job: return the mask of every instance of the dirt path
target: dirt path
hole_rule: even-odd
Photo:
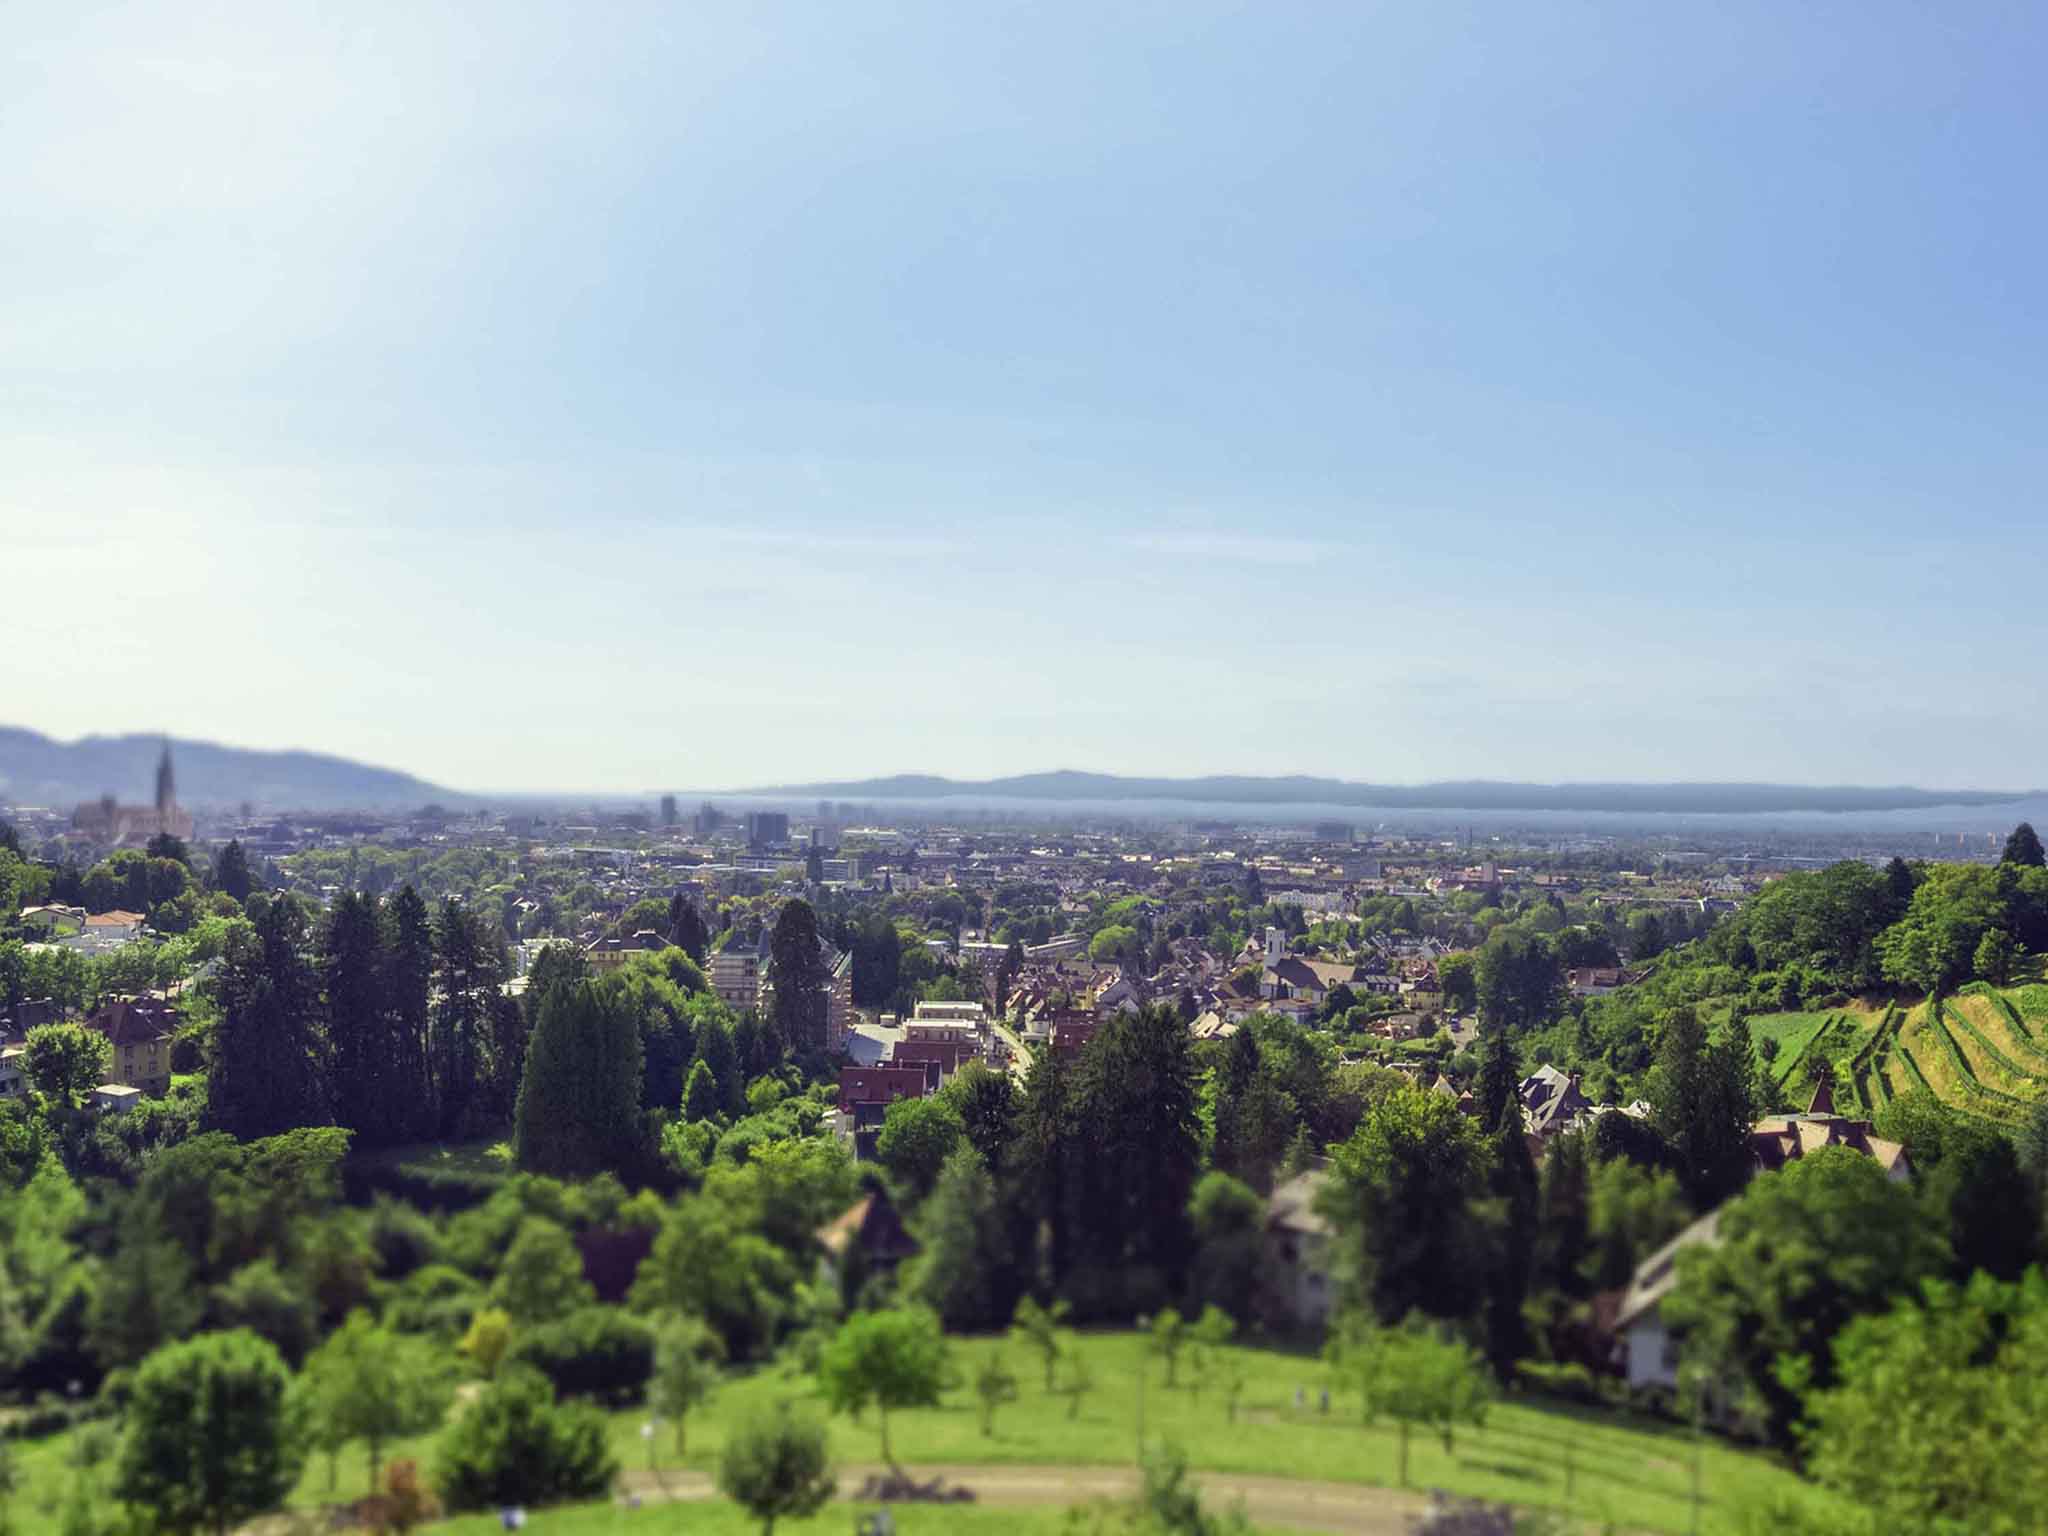
[[[1202,1472],[1194,1478],[1209,1502],[1223,1508],[1240,1501],[1253,1522],[1341,1536],[1408,1536],[1412,1518],[1427,1507],[1424,1496],[1354,1484]],[[1130,1468],[1029,1465],[920,1465],[906,1469],[921,1482],[941,1478],[947,1486],[971,1489],[979,1503],[1000,1506],[1070,1504],[1131,1494],[1138,1484]],[[692,1471],[665,1471],[658,1477],[641,1468],[625,1472],[621,1483],[628,1493],[650,1501],[665,1499],[692,1501],[717,1497],[709,1475]],[[880,1467],[857,1465],[839,1469],[840,1497],[851,1498]]]

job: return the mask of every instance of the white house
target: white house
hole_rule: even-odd
[[[1661,1317],[1661,1305],[1677,1284],[1677,1255],[1688,1247],[1719,1242],[1719,1220],[1724,1206],[1695,1221],[1641,1264],[1632,1278],[1615,1319],[1615,1330],[1624,1359],[1626,1379],[1630,1389],[1677,1390],[1680,1355],[1677,1342]]]
[[[1330,1223],[1314,1206],[1318,1195],[1328,1182],[1328,1172],[1313,1168],[1276,1186],[1269,1201],[1265,1235],[1264,1283],[1266,1308],[1280,1326],[1319,1327],[1327,1322],[1335,1300],[1332,1275]]]

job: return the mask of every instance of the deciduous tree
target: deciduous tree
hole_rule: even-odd
[[[596,1293],[585,1276],[583,1262],[572,1236],[559,1224],[544,1217],[530,1216],[522,1221],[507,1252],[491,1293],[494,1302],[505,1309],[514,1323],[522,1327],[557,1319],[596,1300]]]
[[[657,1333],[655,1373],[651,1384],[650,1405],[674,1422],[678,1455],[686,1451],[685,1431],[688,1415],[704,1403],[716,1389],[725,1352],[723,1341],[701,1318],[685,1315],[667,1321]]]
[[[965,1127],[958,1112],[942,1097],[918,1099],[900,1099],[888,1105],[876,1147],[877,1158],[913,1198],[920,1199],[931,1192],[946,1161],[965,1140]]]
[[[896,1465],[889,1439],[888,1411],[936,1405],[946,1377],[946,1348],[938,1317],[928,1308],[916,1306],[857,1314],[848,1320],[822,1352],[818,1373],[824,1395],[834,1410],[857,1414],[871,1403],[877,1408],[882,1456],[892,1467]]]
[[[617,1461],[610,1450],[603,1413],[583,1403],[558,1404],[547,1378],[531,1367],[508,1363],[453,1423],[442,1439],[436,1483],[451,1511],[526,1506],[595,1498],[606,1492],[617,1473]]]
[[[164,1347],[145,1360],[135,1374],[115,1487],[120,1497],[149,1511],[158,1528],[174,1532],[213,1531],[222,1536],[235,1525],[277,1507],[293,1487],[305,1460],[305,1441],[299,1414],[292,1400],[290,1374],[273,1346],[245,1330],[203,1335]]]
[[[1487,1245],[1472,1203],[1485,1192],[1486,1146],[1478,1128],[1448,1097],[1406,1085],[1376,1102],[1354,1136],[1335,1150],[1330,1181],[1319,1202],[1337,1229],[1336,1249],[1348,1287],[1381,1318],[1398,1319],[1413,1311],[1456,1320],[1471,1316],[1483,1293]]]
[[[1457,1426],[1483,1423],[1490,1395],[1483,1362],[1467,1344],[1415,1318],[1394,1327],[1380,1326],[1366,1314],[1350,1313],[1341,1318],[1324,1352],[1334,1371],[1358,1389],[1364,1421],[1370,1423],[1382,1414],[1395,1420],[1400,1434],[1399,1481],[1407,1486],[1410,1430],[1419,1427],[1438,1432],[1447,1451],[1452,1450]]]
[[[824,1506],[836,1490],[823,1425],[796,1416],[785,1404],[741,1425],[728,1439],[718,1467],[718,1489],[762,1522],[763,1536],[771,1536],[779,1518],[806,1518]]]
[[[2013,1536],[2037,1530],[2048,1495],[2048,1464],[2034,1452],[2048,1409],[2040,1362],[2048,1348],[2048,1293],[2037,1274],[2023,1285],[2003,1284],[1981,1274],[1964,1286],[1931,1282],[1919,1295],[1903,1295],[1889,1311],[1850,1322],[1832,1344],[1836,1385],[1809,1390],[1804,1400],[1802,1438],[1810,1469],[1818,1479],[1879,1512],[1886,1532],[1958,1531]],[[1797,1383],[1807,1361],[1788,1362]]]
[[[1814,1385],[1833,1386],[1828,1343],[1852,1319],[1881,1309],[1948,1266],[1948,1245],[1924,1215],[1911,1188],[1891,1180],[1873,1159],[1846,1147],[1826,1147],[1804,1155],[1781,1172],[1762,1174],[1719,1215],[1717,1243],[1693,1245],[1679,1254],[1677,1285],[1662,1307],[1665,1322],[1681,1334],[1685,1350],[1746,1387],[1751,1405],[1776,1444],[1789,1445],[1799,1399],[1777,1371],[1780,1359],[1800,1356],[1814,1363]]]
[[[106,1080],[113,1064],[114,1051],[110,1039],[96,1030],[80,1024],[58,1023],[38,1026],[27,1031],[23,1064],[28,1081],[33,1087],[63,1107],[76,1109]]]
[[[984,1436],[993,1436],[996,1413],[1001,1405],[1015,1400],[1018,1395],[1018,1382],[999,1348],[993,1348],[984,1357],[975,1375],[974,1384],[981,1411],[981,1431]]]
[[[1189,1282],[1192,1297],[1218,1306],[1238,1322],[1250,1322],[1263,1249],[1265,1203],[1247,1184],[1225,1173],[1211,1170],[1196,1185],[1188,1207],[1197,1245]]]
[[[368,1487],[377,1488],[384,1449],[393,1439],[427,1434],[440,1426],[453,1394],[441,1354],[423,1337],[396,1333],[376,1323],[366,1311],[355,1312],[309,1356],[300,1382],[311,1409],[316,1440],[337,1446],[362,1440],[368,1462]]]
[[[1012,1321],[1013,1330],[1024,1337],[1040,1357],[1044,1368],[1045,1390],[1049,1393],[1054,1390],[1055,1372],[1061,1353],[1060,1327],[1072,1309],[1064,1299],[1056,1300],[1049,1309],[1028,1294],[1017,1302]]]

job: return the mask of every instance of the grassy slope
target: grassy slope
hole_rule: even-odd
[[[1417,1436],[1411,1448],[1411,1484],[1536,1505],[1563,1505],[1566,1462],[1572,1462],[1574,1513],[1636,1530],[1687,1531],[1693,1439],[1677,1427],[1600,1410],[1506,1402],[1494,1406],[1482,1431],[1461,1431],[1448,1452],[1438,1441]],[[1217,1393],[1165,1388],[1156,1363],[1147,1372],[1147,1438],[1181,1445],[1197,1469],[1387,1485],[1396,1482],[1398,1441],[1391,1426],[1361,1426],[1354,1397],[1337,1390],[1329,1416],[1316,1408],[1325,1373],[1316,1359],[1269,1349],[1236,1351],[1249,1376],[1237,1423],[1230,1424]],[[993,1438],[982,1436],[971,1391],[953,1390],[939,1408],[896,1413],[890,1420],[895,1453],[907,1464],[1045,1463],[1126,1464],[1133,1458],[1140,1341],[1131,1334],[1101,1334],[1082,1339],[1098,1385],[1072,1420],[1065,1399],[1046,1396],[1036,1361],[1020,1344],[1003,1345],[1021,1386],[1021,1399],[1001,1410]],[[1703,1451],[1710,1528],[1744,1502],[1776,1493],[1822,1506],[1829,1501],[1767,1457],[1709,1440]],[[687,1466],[713,1467],[727,1427],[761,1405],[785,1398],[812,1401],[811,1382],[771,1369],[732,1381],[689,1426]],[[30,1447],[24,1536],[55,1529],[53,1498],[67,1483],[60,1438]],[[309,1465],[293,1502],[305,1506],[361,1496],[367,1472],[354,1450],[342,1459],[333,1495],[324,1458]],[[830,1419],[833,1456],[843,1466],[880,1461],[873,1416],[863,1423]],[[641,1411],[614,1414],[610,1431],[623,1466],[646,1466]],[[966,1374],[995,1341],[958,1340],[955,1358]],[[393,1450],[432,1463],[431,1443],[413,1442]],[[723,1531],[706,1510],[691,1512],[690,1528]],[[665,1466],[679,1464],[666,1430],[659,1445]],[[1305,1388],[1308,1404],[1300,1413],[1292,1406],[1296,1387]]]

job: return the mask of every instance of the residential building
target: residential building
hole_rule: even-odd
[[[1661,1303],[1677,1285],[1677,1255],[1690,1246],[1718,1243],[1720,1221],[1725,1205],[1689,1225],[1639,1266],[1624,1293],[1614,1323],[1619,1361],[1630,1389],[1676,1391],[1681,1355],[1678,1342],[1661,1317]]]
[[[1639,980],[1646,974],[1617,967],[1578,967],[1567,970],[1567,985],[1573,996],[1603,995]]]
[[[1089,1015],[1069,1015],[1055,1015],[1051,1022],[1050,1043],[1054,1051],[1063,1056],[1070,1057],[1078,1055],[1094,1037],[1100,1027],[1098,1019]]]
[[[26,1053],[25,1048],[20,1046],[0,1047],[0,1101],[25,1097],[27,1090],[24,1064]]]
[[[852,993],[853,961],[851,951],[841,954],[832,954],[827,997],[827,1032],[826,1051],[833,1055],[843,1054],[847,1047],[847,1041],[856,1019]]]
[[[1596,1104],[1581,1090],[1579,1073],[1568,1073],[1544,1063],[1518,1085],[1527,1130],[1544,1140],[1575,1128],[1596,1116],[1603,1107]]]
[[[1368,1027],[1370,1033],[1378,1037],[1397,1042],[1420,1038],[1429,1031],[1432,1021],[1428,1016],[1414,1010],[1381,1016],[1373,1020]]]
[[[1277,1185],[1268,1203],[1264,1241],[1263,1308],[1271,1322],[1281,1328],[1319,1328],[1327,1322],[1333,1307],[1335,1291],[1331,1265],[1332,1226],[1316,1207],[1317,1198],[1330,1181],[1327,1171],[1318,1167]]]
[[[856,1157],[863,1160],[871,1159],[888,1106],[901,1099],[926,1097],[938,1090],[940,1079],[939,1065],[933,1061],[920,1061],[897,1065],[841,1068],[838,1107],[838,1133],[853,1142]]]
[[[951,1077],[967,1062],[983,1060],[984,1052],[979,1042],[922,1040],[905,1039],[894,1044],[891,1056],[892,1064],[900,1066],[934,1064],[939,1068],[942,1081]]]
[[[113,1046],[114,1056],[107,1083],[131,1087],[150,1097],[164,1097],[170,1089],[172,1043],[179,1020],[176,1012],[169,1004],[150,997],[111,999],[86,1020],[86,1025],[104,1035]]]
[[[1689,1246],[1719,1242],[1721,1217],[1729,1207],[1726,1203],[1691,1225],[1640,1265],[1622,1298],[1614,1323],[1616,1353],[1631,1388],[1676,1390],[1682,1346],[1661,1318],[1661,1303],[1677,1282],[1677,1255]],[[1825,1146],[1846,1146],[1875,1159],[1893,1181],[1911,1178],[1911,1160],[1902,1144],[1872,1135],[1869,1124],[1835,1115],[1830,1086],[1821,1083],[1803,1114],[1775,1116],[1758,1124],[1751,1135],[1759,1172],[1776,1172],[1800,1157]]]
[[[764,953],[759,945],[735,941],[710,955],[706,969],[711,989],[728,1005],[738,1010],[758,1008],[764,969]]]
[[[822,1252],[821,1271],[838,1286],[842,1294],[856,1292],[872,1275],[891,1273],[921,1250],[886,1191],[877,1185],[815,1234]]]
[[[43,905],[21,909],[18,920],[24,929],[33,931],[43,938],[54,938],[83,932],[88,914],[83,906]]]
[[[989,1027],[986,1008],[982,1003],[971,1001],[924,1001],[916,1004],[912,1016],[904,1025],[907,1039],[938,1039],[964,1030],[977,1037],[986,1036]]]
[[[1904,1182],[1913,1174],[1910,1155],[1901,1143],[1874,1135],[1872,1123],[1836,1115],[1831,1085],[1824,1081],[1817,1086],[1804,1113],[1773,1116],[1756,1125],[1752,1133],[1752,1145],[1759,1171],[1774,1171],[1810,1152],[1825,1146],[1847,1146],[1875,1159],[1893,1181]]]
[[[666,939],[654,930],[642,929],[627,937],[605,936],[591,941],[583,950],[585,961],[595,973],[618,968],[636,954],[658,952],[668,946]]]

